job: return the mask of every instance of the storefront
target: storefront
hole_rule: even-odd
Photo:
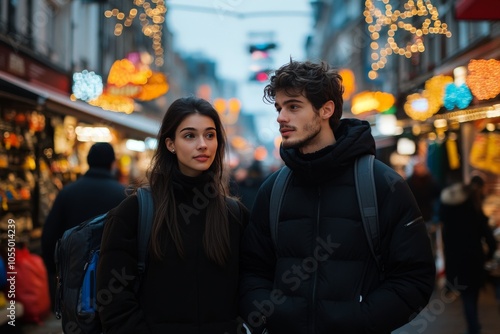
[[[96,141],[110,141],[115,148],[117,158],[116,173],[121,182],[128,185],[142,178],[150,157],[151,150],[144,151],[144,139],[155,138],[161,121],[138,114],[126,114],[103,110],[80,101],[72,101],[69,96],[56,87],[45,85],[37,81],[29,82],[4,71],[0,71],[0,134],[2,138],[0,145],[0,195],[2,206],[0,210],[0,234],[5,231],[9,218],[16,221],[16,235],[22,241],[29,241],[31,245],[36,244],[39,240],[42,225],[55,197],[63,185],[74,180],[87,170],[86,157],[89,147]],[[134,141],[143,144],[142,148],[131,148],[126,142]],[[62,82],[56,79],[52,82]]]

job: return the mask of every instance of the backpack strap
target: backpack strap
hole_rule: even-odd
[[[277,178],[275,179],[271,193],[270,202],[269,213],[270,229],[271,235],[276,252],[277,250],[278,225],[279,219],[279,215],[283,199],[289,180],[291,176],[291,169],[286,166],[283,166],[278,173]]]
[[[137,193],[138,200],[139,204],[139,212],[138,235],[138,269],[140,275],[145,272],[147,252],[152,229],[154,210],[153,200],[150,188],[138,188]]]
[[[370,250],[375,260],[380,273],[382,274],[384,270],[381,258],[380,239],[380,235],[378,217],[378,209],[373,169],[374,159],[374,155],[364,155],[356,159],[355,164],[355,180],[357,196],[364,229]]]

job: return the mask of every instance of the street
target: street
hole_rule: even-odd
[[[430,301],[426,309],[422,312],[411,322],[405,326],[393,332],[392,334],[449,334],[466,333],[464,318],[462,316],[461,300],[455,295],[445,295],[441,289],[437,289]],[[500,333],[500,309],[495,300],[492,285],[488,285],[481,292],[479,303],[479,314],[483,329],[482,334],[496,334]],[[45,321],[44,326],[29,325],[24,328],[23,334],[61,334],[60,323],[61,322],[52,317]]]

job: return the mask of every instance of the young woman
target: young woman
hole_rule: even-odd
[[[112,299],[100,302],[99,314],[104,333],[173,333],[177,334],[190,333],[239,333],[242,327],[237,323],[238,313],[237,301],[239,244],[248,216],[246,210],[227,195],[223,171],[226,138],[218,113],[207,101],[189,96],[174,101],[165,114],[158,136],[158,147],[153,157],[148,177],[155,207],[155,212],[146,271],[142,278],[138,294],[134,280],[137,275],[137,237],[138,203],[136,195],[130,196],[111,212],[103,235],[97,280],[98,290],[107,289],[112,293]]]

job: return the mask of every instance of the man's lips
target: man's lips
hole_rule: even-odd
[[[281,134],[284,135],[291,133],[294,130],[291,128],[281,128],[280,131]]]

